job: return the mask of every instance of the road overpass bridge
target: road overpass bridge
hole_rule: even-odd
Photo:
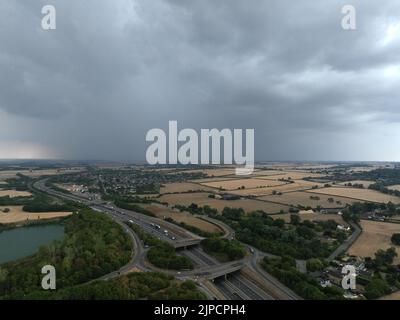
[[[184,239],[180,240],[172,241],[170,243],[175,249],[179,249],[181,248],[186,249],[189,247],[191,247],[199,245],[201,241],[201,239]]]
[[[196,273],[193,275],[214,281],[213,280],[220,277],[225,277],[229,274],[236,272],[240,270],[245,266],[245,262],[243,261],[236,261],[234,262],[233,262],[222,264],[217,265],[210,268],[211,267],[202,268],[198,269]],[[203,269],[204,271],[201,270]]]

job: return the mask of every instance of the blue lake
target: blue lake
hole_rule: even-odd
[[[60,225],[47,225],[43,226],[34,226],[17,228],[1,232],[0,233],[0,264],[22,258],[34,254],[39,248],[41,246],[49,244],[54,240],[61,239],[64,235],[64,227]]]

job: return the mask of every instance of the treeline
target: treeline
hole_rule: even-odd
[[[15,189],[17,191],[28,191],[29,189],[29,183],[33,181],[33,179],[20,173],[17,173],[18,178],[12,178],[6,179],[7,187],[7,188],[11,189]]]
[[[343,219],[347,221],[359,222],[362,214],[375,211],[376,210],[380,210],[385,212],[385,215],[391,215],[400,214],[400,209],[394,204],[390,202],[386,203],[387,204],[382,203],[364,202],[358,202],[354,203],[343,210]]]
[[[40,248],[38,252],[32,256],[1,265],[0,270],[0,298],[17,299],[25,298],[28,294],[32,297],[40,296],[43,291],[40,285],[42,276],[41,269],[44,265],[53,265],[57,271],[57,288],[62,289],[77,285],[102,276],[118,269],[129,261],[132,251],[132,245],[131,240],[121,226],[112,221],[108,216],[86,209],[65,219],[65,237],[61,240]]]
[[[188,206],[180,205],[175,205],[174,208],[175,208],[182,212],[188,212],[192,214],[205,215],[209,215],[211,216],[216,215],[218,214],[218,210],[210,207],[211,206],[206,205],[203,207],[201,207],[194,203],[193,203]]]
[[[59,202],[54,201],[52,198],[47,196],[43,194],[36,193],[31,197],[12,197],[8,196],[0,197],[0,206],[23,206],[23,211],[28,212],[34,213],[49,212],[54,212],[75,211],[83,206],[79,204],[71,201],[62,200],[64,201],[59,200]]]
[[[23,211],[28,212],[38,213],[43,212],[60,212],[73,211],[79,207],[76,203],[64,201],[60,203],[54,202],[50,197],[43,195],[36,195],[33,199],[23,206]]]
[[[1,206],[5,206],[10,205],[8,206],[17,205],[24,205],[29,204],[32,200],[32,198],[28,197],[19,197],[21,196],[15,197],[11,197],[7,195],[7,196],[0,197],[0,204]]]
[[[162,241],[156,237],[142,230],[138,225],[129,222],[125,223],[133,230],[140,239],[141,240],[143,241],[144,245],[149,246],[155,246],[162,243]]]
[[[229,261],[238,260],[244,258],[246,252],[244,247],[239,241],[216,238],[211,238],[209,239],[205,239],[201,241],[201,245],[206,252],[214,257],[221,262],[225,262]]]
[[[155,266],[162,269],[173,270],[189,270],[193,269],[193,263],[188,257],[182,256],[177,255],[174,248],[168,244],[163,242],[149,249],[147,256],[148,260]]]
[[[229,208],[224,208],[221,216],[214,217],[219,219],[232,227],[236,232],[236,238],[240,241],[251,245],[265,252],[277,255],[285,255],[300,259],[307,259],[319,257],[327,257],[337,247],[337,243],[330,244],[322,242],[318,238],[318,233],[324,230],[324,226],[310,221],[300,222],[299,218],[294,220],[292,224],[286,224],[284,220],[280,219],[273,219],[264,212],[258,211],[246,214],[243,209]]]
[[[207,297],[198,290],[195,283],[191,281],[176,281],[173,277],[161,273],[149,272],[139,272],[124,275],[112,280],[104,281],[97,281],[90,283],[71,287],[60,290],[53,294],[44,291],[32,294],[26,296],[26,299],[46,299],[69,300],[136,300],[140,299],[159,300],[203,300]]]
[[[394,247],[393,247],[386,250],[381,249],[376,252],[374,258],[365,258],[365,264],[366,268],[374,271],[374,277],[369,283],[365,285],[365,296],[369,299],[376,299],[392,292],[391,287],[395,287],[400,290],[400,269],[398,265],[393,265],[394,259],[398,256]]]
[[[369,187],[369,189],[375,190],[380,192],[383,193],[400,197],[400,191],[398,190],[390,189],[386,187],[385,183],[381,182],[376,182],[378,183],[371,184]]]
[[[150,211],[144,208],[137,204],[124,202],[119,200],[118,200],[114,202],[116,206],[122,209],[133,211],[149,216],[154,217],[156,217],[156,215]]]
[[[265,257],[261,263],[261,266],[269,273],[276,277],[280,281],[304,299],[313,300],[344,300],[343,296],[344,292],[341,288],[334,286],[324,288],[320,286],[318,282],[305,274],[299,272],[296,267],[296,261],[290,257],[284,256],[281,258],[269,258]]]

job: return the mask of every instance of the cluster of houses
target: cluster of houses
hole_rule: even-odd
[[[344,298],[349,299],[364,299],[364,294],[365,290],[364,285],[370,282],[374,274],[365,267],[365,261],[359,257],[349,256],[345,256],[339,259],[331,261],[330,265],[322,271],[318,271],[309,273],[309,275],[317,281],[318,281],[321,287],[325,287],[336,286],[342,288],[342,283],[345,273],[343,273],[343,267],[348,266],[353,266],[356,272],[356,289],[350,289],[345,291]]]

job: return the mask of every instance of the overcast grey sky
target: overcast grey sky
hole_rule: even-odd
[[[168,120],[178,120],[179,128],[255,128],[256,160],[400,160],[400,0],[364,0],[360,1],[318,0],[90,0],[0,0],[0,158],[47,158],[127,160],[144,160],[146,147],[145,134],[150,129],[158,127],[167,129]],[[341,26],[341,7],[350,3],[357,8],[357,31],[344,31]],[[41,30],[42,5],[53,4],[57,11],[57,29],[52,31]]]

